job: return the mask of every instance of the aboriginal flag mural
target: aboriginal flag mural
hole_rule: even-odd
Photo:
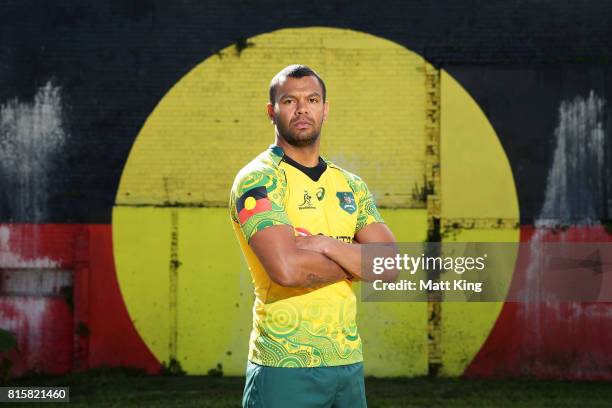
[[[18,345],[1,353],[14,376],[30,371],[60,373],[102,366],[134,366],[154,373],[164,368],[202,375],[214,370],[230,375],[243,375],[251,323],[252,285],[231,227],[227,206],[230,185],[237,171],[272,142],[272,130],[265,113],[269,80],[287,64],[302,63],[313,67],[326,81],[331,110],[322,135],[322,154],[365,179],[384,217],[399,241],[548,242],[608,242],[612,207],[611,123],[612,71],[609,65],[612,7],[600,1],[569,4],[546,0],[525,6],[523,2],[397,2],[381,2],[373,11],[365,1],[280,5],[275,2],[181,2],[134,0],[103,2],[5,2],[0,7],[0,328],[14,337]],[[368,374],[382,376],[433,374],[490,377],[527,376],[586,379],[612,379],[612,306],[605,303],[364,303],[359,303],[358,316]],[[254,193],[241,203],[245,218],[267,203],[266,197]]]

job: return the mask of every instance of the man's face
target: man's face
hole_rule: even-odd
[[[298,147],[311,145],[319,138],[323,121],[327,118],[328,104],[323,102],[323,89],[315,76],[306,76],[301,78],[287,77],[285,81],[277,85],[275,96],[275,105],[268,103],[268,114],[275,124],[279,136],[292,145]]]

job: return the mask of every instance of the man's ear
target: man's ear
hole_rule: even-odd
[[[274,125],[275,123],[275,118],[274,105],[273,105],[270,103],[268,103],[267,106],[267,113],[269,118]]]

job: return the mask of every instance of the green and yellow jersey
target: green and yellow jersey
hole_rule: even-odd
[[[297,234],[322,234],[351,243],[358,230],[371,223],[383,221],[366,184],[358,177],[321,158],[318,168],[305,168],[287,157],[279,146],[271,145],[268,150],[258,156],[237,174],[230,195],[230,211],[233,227],[252,276],[255,294],[252,329],[249,347],[249,360],[260,365],[280,367],[312,367],[346,365],[362,361],[362,346],[356,323],[356,299],[348,279],[319,288],[291,288],[280,286],[271,280],[247,242],[256,232],[274,225],[291,225]]]

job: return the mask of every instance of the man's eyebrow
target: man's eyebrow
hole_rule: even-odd
[[[284,94],[278,99],[281,100],[288,98],[295,98],[297,97],[292,94]],[[318,92],[314,92],[310,94],[307,96],[309,97],[315,96],[321,98],[322,96]]]

